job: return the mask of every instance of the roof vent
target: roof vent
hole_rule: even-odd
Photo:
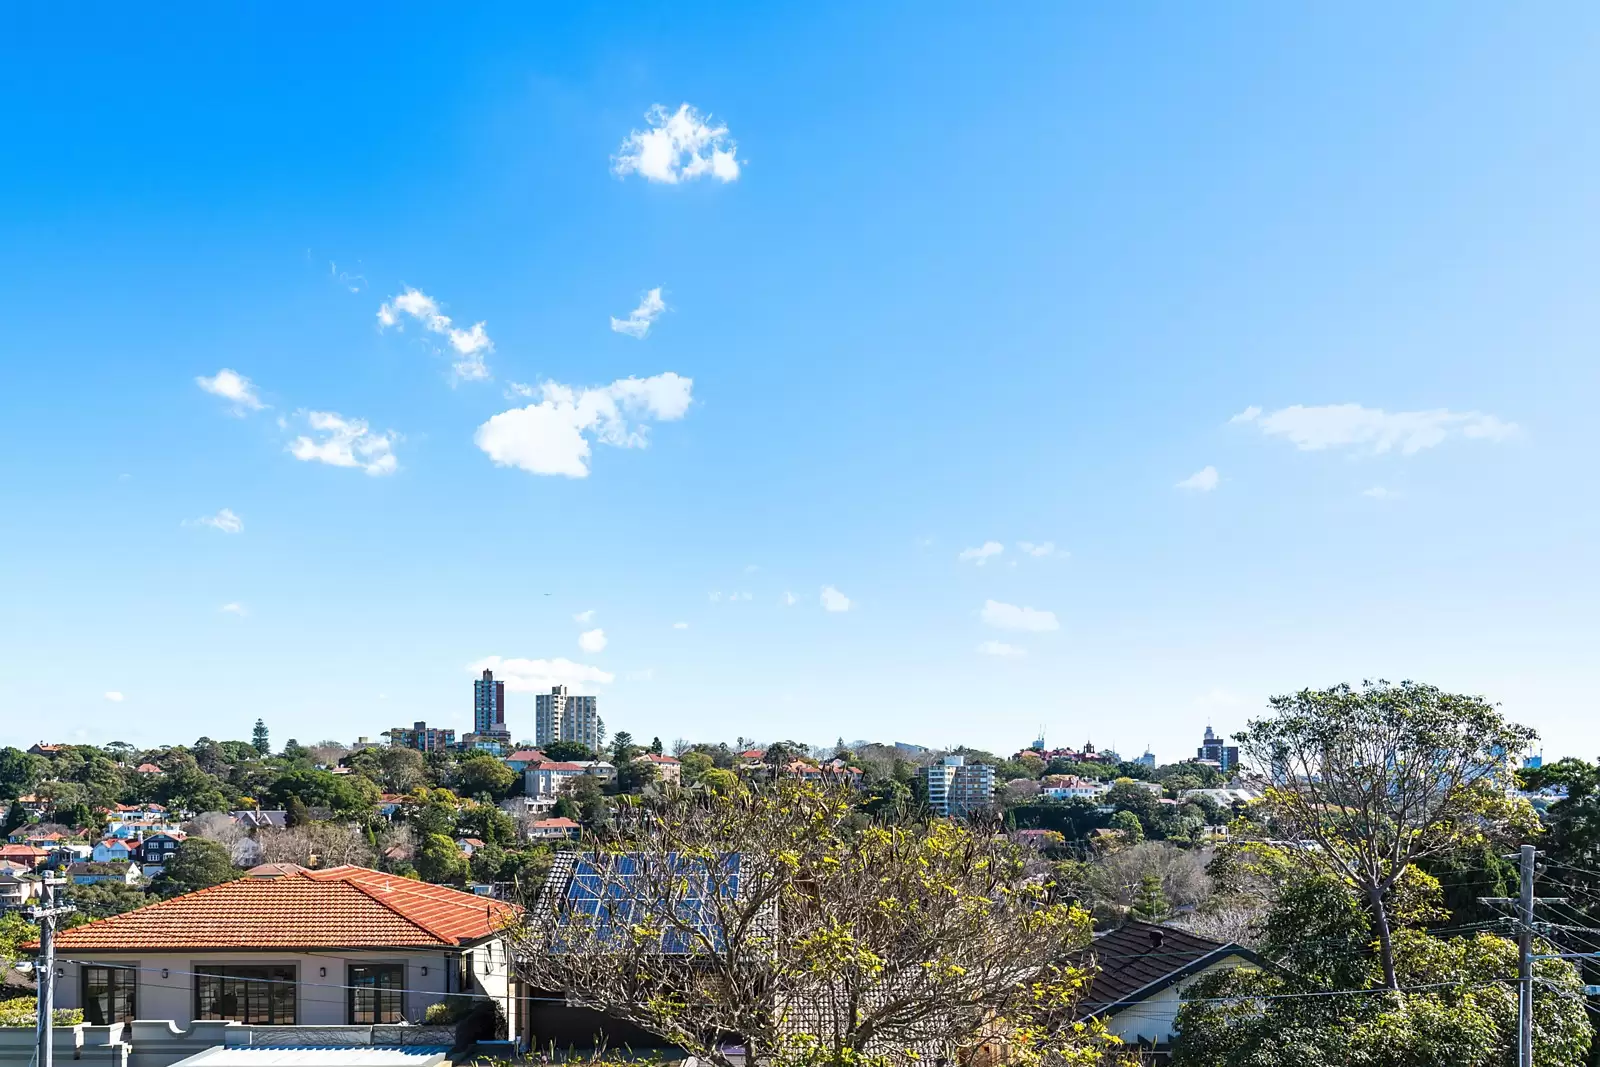
[[[1161,949],[1164,939],[1164,932],[1158,929],[1151,929],[1148,934],[1150,946],[1154,949]]]

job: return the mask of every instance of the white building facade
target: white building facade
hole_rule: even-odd
[[[594,696],[571,695],[566,686],[557,685],[549,693],[536,695],[536,728],[535,743],[542,746],[559,741],[576,741],[598,752],[603,741],[604,728],[598,712],[598,698]]]

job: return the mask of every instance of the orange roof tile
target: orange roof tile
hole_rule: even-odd
[[[515,906],[455,890],[358,867],[345,866],[319,871],[291,872],[278,877],[246,877],[60,932],[56,942],[61,949],[149,951],[173,948],[274,951],[292,948],[316,949],[457,946],[490,937],[516,916]]]

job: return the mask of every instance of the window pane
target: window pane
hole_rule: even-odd
[[[129,968],[105,966],[85,966],[82,971],[82,1001],[85,1020],[94,1026],[130,1021],[135,1017],[136,1005],[135,997],[137,972]]]
[[[348,969],[347,983],[350,987],[350,1023],[358,1025],[404,1022],[404,967],[398,964],[375,964],[371,965],[351,965]]]
[[[200,1019],[219,1019],[258,1024],[291,1025],[295,1023],[296,973],[293,966],[263,967],[207,967],[196,978],[196,1017]]]

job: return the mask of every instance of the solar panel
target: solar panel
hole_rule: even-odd
[[[705,859],[671,852],[658,854],[628,853],[611,855],[592,853],[576,856],[565,893],[561,921],[569,924],[574,915],[583,915],[595,938],[602,942],[615,938],[619,944],[632,941],[632,928],[643,925],[661,929],[659,949],[666,954],[691,955],[710,947],[719,951],[726,943],[718,912],[719,903],[738,900],[742,857],[735,852]]]

